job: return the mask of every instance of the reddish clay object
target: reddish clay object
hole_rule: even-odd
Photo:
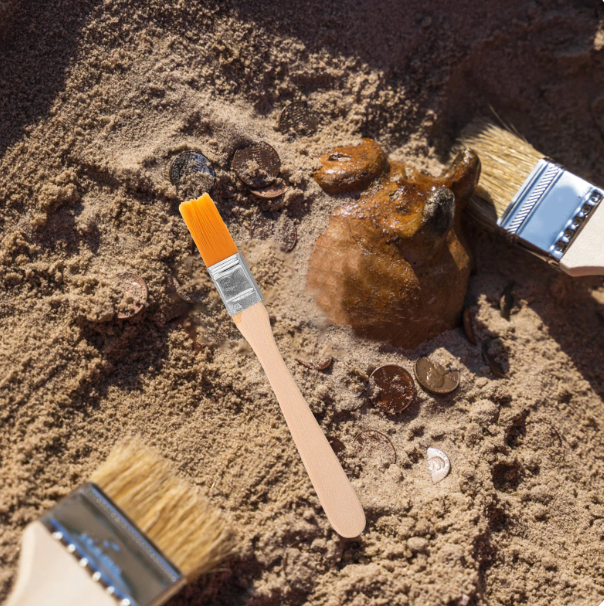
[[[386,155],[379,145],[370,139],[363,139],[361,145],[335,148],[336,149],[319,157],[322,167],[313,177],[326,192],[333,194],[337,194],[363,190],[380,175],[388,169],[388,160]]]
[[[430,177],[401,162],[388,161],[381,174],[377,173],[359,199],[338,208],[332,213],[327,231],[316,241],[308,275],[308,286],[314,293],[318,304],[335,324],[352,326],[359,336],[389,342],[398,347],[414,348],[422,342],[458,325],[470,271],[470,256],[461,234],[460,215],[478,180],[481,163],[474,152],[465,149],[455,159],[450,168],[439,177]],[[337,191],[337,180],[331,177],[325,188],[326,159],[338,153],[354,156],[354,148],[339,148],[320,157],[324,166],[314,177],[326,191]],[[345,188],[362,181],[372,172],[365,167],[376,162],[366,164],[357,180],[352,173],[344,173]],[[365,139],[359,148],[379,158],[374,148],[378,145]],[[331,159],[331,170],[337,160]]]

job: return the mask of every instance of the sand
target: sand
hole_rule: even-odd
[[[493,110],[547,154],[595,182],[604,183],[604,5],[600,2],[343,2],[273,3],[265,1],[221,3],[3,0],[0,4],[0,335],[0,599],[13,585],[22,528],[87,478],[119,438],[135,433],[162,452],[182,475],[226,512],[239,534],[239,553],[215,574],[192,585],[169,604],[267,605],[596,606],[604,599],[604,401],[604,284],[597,278],[570,279],[495,237],[468,225],[476,265],[467,296],[479,340],[494,339],[493,352],[508,374],[496,379],[460,328],[449,331],[409,352],[361,339],[325,320],[304,285],[313,242],[325,230],[330,211],[350,198],[325,195],[310,176],[319,154],[369,135],[394,158],[434,172],[443,168],[458,132],[475,115]],[[278,342],[287,363],[326,433],[341,442],[340,457],[367,511],[368,529],[356,542],[338,539],[323,515],[259,364],[237,333],[196,256],[191,258],[186,228],[178,213],[178,194],[165,175],[171,156],[182,148],[202,150],[217,169],[216,201],[264,293]],[[409,370],[422,354],[462,373],[460,389],[448,396],[431,396],[419,388],[416,402],[398,417],[388,417],[371,405],[367,377],[379,364],[396,363]],[[278,151],[288,192],[267,214],[228,169],[234,149],[253,141],[266,141]],[[276,129],[280,108],[297,97],[305,97],[322,118],[318,134],[291,140]],[[134,318],[119,321],[120,295],[113,276],[125,272],[140,274],[150,290],[146,308]],[[199,303],[190,311],[200,345],[195,349],[178,319],[183,307],[174,294],[173,276],[195,274]],[[366,428],[385,433],[396,451],[367,456],[355,448],[355,437]],[[433,486],[424,460],[429,446],[441,448],[451,459],[450,476]],[[268,236],[293,220],[299,237],[293,252],[285,252]],[[499,315],[499,297],[512,279],[514,304],[509,322]],[[304,368],[296,357],[334,356],[326,372]]]

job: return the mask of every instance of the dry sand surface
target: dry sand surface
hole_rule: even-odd
[[[357,339],[349,330],[328,324],[304,288],[313,242],[325,230],[330,212],[349,198],[325,195],[310,176],[319,154],[369,135],[394,157],[433,172],[443,167],[459,130],[476,114],[493,109],[543,151],[594,182],[604,183],[604,6],[600,0],[431,1],[213,2],[97,0],[1,0],[0,9],[0,598],[13,584],[22,528],[87,478],[119,438],[139,434],[228,514],[240,537],[239,553],[214,575],[186,588],[170,605],[251,605],[597,606],[604,598],[604,286],[601,279],[570,279],[494,237],[468,225],[476,262],[467,297],[479,339],[494,338],[493,351],[508,377],[496,378],[458,328],[408,351]],[[186,148],[202,150],[216,166],[216,201],[264,293],[280,349],[325,432],[342,443],[339,454],[367,512],[367,530],[357,541],[341,541],[327,524],[258,362],[241,340],[197,258],[190,256],[188,234],[177,208],[179,199],[165,172],[172,154]],[[419,355],[429,355],[461,373],[461,387],[449,396],[432,396],[419,389],[416,403],[399,416],[387,417],[370,404],[367,376],[378,365],[395,362],[410,370]],[[233,150],[252,141],[266,141],[278,149],[288,190],[281,207],[265,213],[229,169]],[[306,97],[322,119],[318,134],[290,139],[276,129],[280,108],[296,97]],[[119,320],[119,291],[113,276],[130,271],[143,277],[150,291],[146,308],[133,319]],[[174,297],[171,278],[195,273],[202,301],[189,311],[202,347],[195,349],[178,318],[183,309]],[[362,454],[355,447],[355,435],[367,428],[387,434],[396,452]],[[443,449],[451,459],[451,474],[434,486],[424,463],[429,445]],[[283,252],[268,235],[293,220],[299,240],[292,252]],[[334,363],[326,372],[303,368],[295,358],[333,355]],[[499,297],[512,279],[514,303],[509,321],[499,315]]]

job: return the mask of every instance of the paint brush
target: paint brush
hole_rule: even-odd
[[[267,310],[262,302],[263,298],[242,254],[238,250],[214,203],[208,194],[204,194],[201,198],[180,204],[180,210],[218,291],[235,324],[255,352],[270,382],[300,455],[323,508],[332,526],[341,536],[350,538],[358,536],[365,528],[365,516],[357,496],[338,460],[283,360],[273,337]]]
[[[568,171],[536,150],[522,138],[484,119],[478,119],[468,125],[461,134],[461,143],[479,154],[482,166],[481,178],[475,194],[468,206],[468,212],[484,226],[503,230],[512,241],[572,276],[604,275],[604,206],[601,202],[604,196],[604,190]]]
[[[118,445],[92,476],[91,481],[78,488],[39,519],[26,527],[22,538],[18,578],[5,606],[122,606],[158,606],[163,604],[189,581],[210,570],[231,553],[233,546],[233,536],[219,513],[189,485],[174,474],[165,460],[135,439]]]

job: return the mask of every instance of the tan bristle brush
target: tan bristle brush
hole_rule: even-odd
[[[234,536],[219,513],[187,483],[175,476],[166,461],[135,439],[118,445],[86,484],[77,489],[39,519],[26,527],[22,539],[18,578],[5,606],[160,606],[188,582],[210,570],[231,553],[234,546]]]
[[[547,158],[520,137],[484,119],[478,119],[465,128],[460,139],[462,144],[474,150],[480,158],[482,167],[480,181],[475,195],[468,205],[468,212],[484,226],[502,229],[511,240],[572,276],[604,275],[604,206],[601,202],[604,197],[604,190],[571,173]]]
[[[350,538],[358,536],[365,528],[365,516],[357,496],[330,445],[298,388],[282,358],[273,337],[268,314],[259,289],[243,257],[237,248],[213,201],[207,193],[199,199],[180,204],[180,211],[202,256],[214,283],[237,327],[255,352],[271,384],[300,455],[323,508],[332,526],[341,536]]]

